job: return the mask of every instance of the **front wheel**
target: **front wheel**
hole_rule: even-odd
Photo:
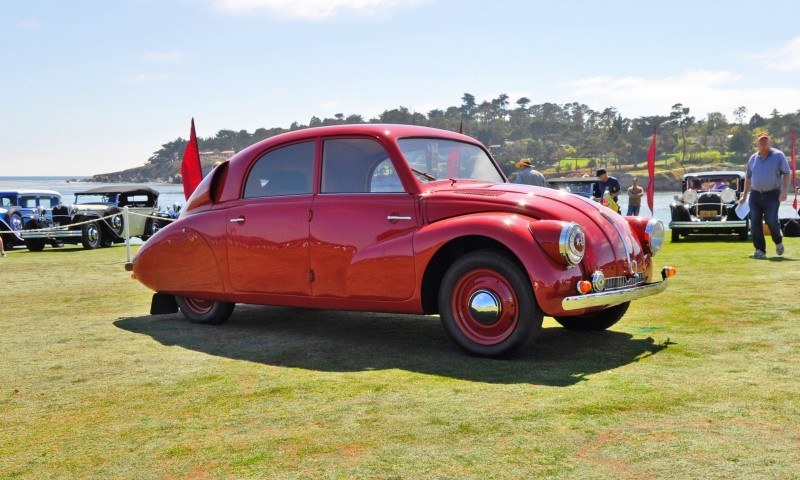
[[[231,303],[177,296],[175,298],[179,308],[185,317],[190,321],[197,324],[215,325],[224,323],[230,316],[234,310],[235,304]]]
[[[446,331],[456,344],[471,355],[496,358],[509,357],[537,336],[541,330],[543,315],[536,304],[531,286],[526,274],[516,263],[494,251],[482,250],[467,254],[454,262],[445,274],[441,284],[438,301],[441,320]]]
[[[578,316],[564,317],[554,317],[557,322],[567,329],[571,330],[594,331],[600,331],[608,329],[619,321],[623,317],[630,305],[630,302],[626,302],[597,312]]]
[[[46,243],[46,239],[26,239],[24,242],[27,249],[32,252],[38,252],[42,251],[45,247]]]
[[[749,238],[749,232],[750,230],[749,225],[740,229],[738,233],[738,237],[740,241],[747,241]]]
[[[85,249],[95,249],[101,246],[102,242],[102,232],[99,226],[96,222],[85,224],[81,226],[82,230],[81,243]]]

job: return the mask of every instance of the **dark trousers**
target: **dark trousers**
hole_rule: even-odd
[[[780,203],[780,189],[765,192],[751,191],[749,199],[751,231],[754,247],[759,250],[766,252],[766,242],[762,222],[766,222],[769,229],[773,242],[777,245],[782,243],[782,234],[778,214]]]
[[[629,204],[626,216],[638,216],[640,212],[640,206],[630,206]]]

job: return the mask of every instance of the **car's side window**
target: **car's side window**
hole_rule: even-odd
[[[21,207],[26,208],[35,208],[36,206],[36,197],[34,196],[25,196],[20,198],[21,202]]]
[[[382,161],[374,168],[370,181],[369,192],[395,193],[404,191],[401,181],[390,159],[387,158]]]
[[[324,140],[323,149],[322,178],[322,193],[358,193],[381,192],[404,192],[403,187],[388,155],[380,143],[371,139],[344,138]]]
[[[50,197],[43,196],[39,198],[39,206],[46,209],[52,208],[52,207],[56,205],[53,203],[53,199],[54,198]]]
[[[312,181],[316,141],[309,141],[275,149],[267,153],[258,159],[252,168],[245,183],[244,198],[256,198],[276,196],[310,194]]]

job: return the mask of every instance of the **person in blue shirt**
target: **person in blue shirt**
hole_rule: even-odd
[[[787,199],[791,172],[785,154],[779,150],[770,147],[770,137],[764,131],[757,136],[758,151],[751,156],[747,165],[745,183],[739,203],[743,205],[750,191],[750,196],[749,200],[751,233],[755,251],[750,258],[766,258],[766,242],[762,222],[767,222],[772,240],[776,246],[776,254],[780,256],[784,254],[784,248],[778,213],[780,202]]]
[[[593,196],[601,200],[602,200],[605,191],[608,191],[615,203],[618,203],[618,196],[621,189],[621,185],[617,178],[612,176],[609,176],[605,168],[601,168],[596,171],[596,176],[598,177],[598,181],[594,185]]]

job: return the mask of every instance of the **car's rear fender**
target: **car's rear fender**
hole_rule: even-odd
[[[580,265],[568,267],[558,263],[543,250],[534,238],[530,228],[532,222],[555,222],[551,220],[537,220],[516,214],[490,212],[454,217],[424,226],[414,236],[414,246],[417,276],[418,293],[424,312],[431,313],[436,312],[436,299],[442,276],[454,259],[470,251],[487,248],[499,250],[508,256],[526,271],[539,306],[546,315],[562,314],[561,301],[564,297],[574,294],[576,284],[584,275]]]

